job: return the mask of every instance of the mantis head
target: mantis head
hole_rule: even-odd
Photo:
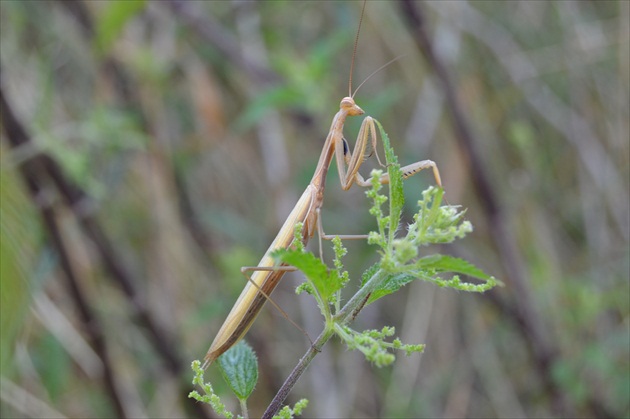
[[[356,116],[364,114],[364,112],[355,102],[352,97],[347,97],[343,98],[340,104],[340,108],[341,110],[345,110],[349,116]]]

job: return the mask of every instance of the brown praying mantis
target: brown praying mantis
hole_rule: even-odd
[[[379,164],[384,167],[376,150],[377,141],[375,121],[372,117],[366,116],[361,125],[354,150],[350,151],[349,145],[343,135],[343,129],[347,116],[363,116],[364,112],[352,99],[362,84],[352,94],[352,74],[363,13],[362,11],[355,41],[349,80],[349,96],[342,98],[339,110],[334,117],[313,176],[310,182],[257,266],[241,268],[241,272],[247,277],[248,281],[211,345],[204,359],[204,369],[240,340],[250,328],[265,303],[285,273],[297,269],[286,265],[277,266],[271,253],[279,249],[287,249],[293,246],[295,238],[294,234],[296,223],[302,223],[302,241],[305,245],[317,230],[320,241],[320,256],[321,254],[321,239],[331,239],[336,236],[345,239],[365,239],[368,235],[326,235],[322,228],[320,214],[323,202],[326,177],[334,155],[342,189],[347,191],[354,184],[364,187],[371,187],[371,179],[365,180],[358,171],[365,159],[369,142]],[[432,168],[436,184],[441,187],[441,179],[436,164],[430,160],[422,160],[401,168],[404,180],[426,168]],[[389,176],[386,172],[379,179],[380,184],[389,184]],[[250,277],[247,272],[254,272]]]

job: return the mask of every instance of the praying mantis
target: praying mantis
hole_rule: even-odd
[[[241,273],[247,277],[248,281],[213,341],[204,359],[204,369],[235,344],[247,333],[265,303],[279,282],[287,271],[296,271],[294,267],[284,265],[277,266],[271,253],[279,249],[287,249],[293,246],[295,238],[294,234],[296,223],[302,223],[302,241],[305,245],[317,230],[319,236],[321,253],[321,239],[330,239],[337,237],[344,239],[365,239],[368,235],[328,235],[323,232],[320,214],[323,204],[326,176],[334,156],[341,185],[344,191],[350,189],[353,184],[363,187],[371,187],[371,178],[366,180],[359,174],[359,169],[365,160],[368,143],[370,144],[379,164],[384,167],[376,150],[377,141],[375,121],[372,117],[366,116],[361,125],[353,151],[342,133],[347,117],[364,115],[364,111],[355,103],[354,96],[361,85],[352,94],[352,74],[361,24],[365,7],[364,3],[356,36],[350,71],[348,96],[341,100],[339,110],[334,117],[313,176],[310,182],[257,266],[241,268]],[[422,160],[403,167],[402,172],[404,180],[425,169],[431,167],[437,186],[442,186],[439,171],[436,164],[430,160]],[[381,184],[389,184],[389,176],[386,172],[378,178]],[[254,272],[250,277],[247,272]]]

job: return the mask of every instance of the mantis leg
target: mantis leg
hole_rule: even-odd
[[[379,163],[383,167],[385,167],[381,161],[376,148],[377,143],[377,139],[375,123],[373,118],[367,116],[362,123],[357,139],[354,150],[350,152],[348,142],[343,138],[335,143],[335,149],[336,160],[341,184],[343,190],[347,190],[355,183],[360,186],[368,188],[371,184],[370,179],[366,180],[362,177],[358,171],[365,159],[365,155],[367,147],[369,141]],[[442,187],[441,178],[436,164],[430,160],[424,160],[402,167],[403,179],[409,178],[424,169],[431,168],[437,185]],[[379,182],[383,184],[389,184],[389,175],[386,173],[379,178]]]
[[[266,300],[270,302],[289,322],[303,333],[313,346],[313,342],[307,332],[290,318],[288,314],[250,277],[247,272],[259,271],[274,272],[292,272],[297,271],[297,267],[289,266],[263,267],[259,266],[246,266],[241,268],[241,272],[247,279],[250,284],[256,288],[264,296]]]
[[[416,174],[422,170],[429,168],[431,168],[437,185],[441,188],[442,186],[440,174],[437,165],[431,160],[423,160],[408,165],[401,168],[403,179],[406,179]],[[382,184],[389,184],[389,174],[385,173],[380,177],[379,182]],[[370,183],[368,180],[368,184]]]
[[[381,161],[377,151],[377,139],[375,122],[373,118],[367,116],[363,121],[358,134],[354,150],[350,151],[348,142],[342,136],[335,144],[335,154],[338,171],[341,184],[343,190],[347,190],[355,183],[360,186],[365,187],[371,187],[371,179],[365,180],[359,172],[359,167],[364,163],[368,142],[368,140],[379,164],[383,167],[386,167]],[[427,168],[431,168],[437,185],[442,188],[441,177],[437,166],[432,160],[423,160],[405,166],[401,168],[403,179],[406,179]],[[321,208],[316,208],[320,258],[323,254],[322,239],[329,240],[335,237],[339,237],[342,239],[367,239],[368,235],[329,235],[324,232],[321,219]],[[379,182],[382,184],[388,184],[390,180],[388,172],[380,175]]]
[[[371,186],[369,182],[365,181],[358,171],[364,160],[368,142],[368,138],[371,142],[372,149],[376,155],[378,161],[381,166],[385,167],[382,163],[376,149],[377,140],[375,124],[373,118],[368,116],[364,119],[360,128],[356,143],[353,151],[350,151],[348,142],[343,137],[335,143],[335,154],[338,171],[341,184],[343,190],[347,190],[355,183],[363,187]]]
[[[343,240],[348,240],[367,239],[368,235],[365,234],[361,235],[329,235],[324,232],[322,224],[321,212],[321,208],[316,208],[317,220],[317,226],[319,246],[319,252],[320,258],[323,262],[323,250],[322,239],[327,240],[331,240],[336,237],[338,237]]]

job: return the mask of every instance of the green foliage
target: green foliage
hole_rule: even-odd
[[[403,181],[398,160],[390,143],[389,138],[379,121],[375,120],[380,132],[384,148],[390,182],[389,183],[389,195],[390,201],[389,214],[386,220],[389,221],[389,242],[393,242],[396,231],[399,225],[404,203],[404,198]],[[381,186],[378,181],[379,177],[372,176],[372,184],[373,190]]]
[[[363,353],[367,360],[374,363],[378,367],[388,366],[395,361],[395,356],[387,351],[392,349],[405,351],[408,356],[415,352],[420,353],[424,351],[425,345],[414,345],[404,344],[398,339],[394,339],[391,343],[384,340],[394,335],[396,328],[384,326],[381,331],[375,330],[367,330],[360,333],[347,326],[336,324],[335,329],[336,332],[351,350],[356,349]]]
[[[245,400],[250,396],[254,389],[258,379],[258,368],[257,359],[251,347],[245,341],[241,341],[231,348],[222,356],[218,360],[221,373],[225,381],[240,400]]]
[[[120,34],[126,23],[145,7],[145,0],[118,0],[105,3],[105,10],[99,17],[97,22],[95,42],[97,50],[103,55],[108,53],[117,36]]]
[[[333,297],[331,303],[334,303],[338,312],[341,299],[341,291],[347,284],[350,279],[348,272],[344,270],[343,262],[342,262],[341,258],[347,254],[347,249],[343,245],[341,240],[339,237],[335,237],[332,239],[334,254],[333,264],[335,268],[335,271],[340,280],[341,287]]]
[[[295,405],[293,409],[289,406],[285,406],[279,411],[277,415],[273,415],[274,419],[278,418],[279,419],[290,419],[296,416],[301,415],[303,410],[308,406],[308,399],[300,399]]]
[[[312,253],[307,253],[294,249],[282,250],[275,251],[273,256],[287,264],[294,266],[304,273],[310,286],[300,288],[305,290],[316,298],[324,315],[328,312],[328,305],[325,303],[330,302],[332,296],[342,288],[342,281],[337,270],[331,270],[318,258]]]
[[[334,255],[333,268],[329,268],[322,260],[304,249],[302,238],[303,225],[299,223],[295,226],[293,248],[274,251],[272,256],[279,262],[296,267],[306,276],[306,282],[298,287],[296,292],[306,291],[315,298],[325,319],[324,335],[331,336],[335,334],[352,350],[359,350],[367,359],[378,367],[390,365],[396,360],[392,350],[402,350],[408,355],[425,350],[423,345],[404,344],[398,338],[388,341],[395,333],[395,328],[386,326],[380,330],[367,330],[360,332],[352,329],[349,325],[363,307],[417,279],[428,281],[440,286],[471,292],[483,292],[497,285],[496,280],[465,260],[445,255],[429,255],[418,258],[420,247],[436,243],[449,243],[473,230],[471,224],[463,219],[464,211],[459,211],[458,207],[447,205],[441,206],[443,191],[439,188],[431,187],[424,191],[418,203],[418,210],[404,237],[397,237],[404,201],[402,172],[387,136],[377,121],[383,140],[390,184],[389,196],[380,195],[382,171],[372,171],[371,189],[365,193],[372,201],[370,212],[376,219],[378,231],[370,232],[368,242],[379,247],[381,260],[364,272],[360,290],[340,309],[341,296],[340,291],[349,282],[349,275],[344,269],[342,259],[347,252],[338,236],[333,241]],[[219,358],[222,374],[240,400],[247,399],[255,384],[254,373],[250,369],[255,367],[255,358],[249,349],[240,354],[239,344]],[[481,284],[463,283],[457,275],[445,279],[439,275],[451,273],[465,275],[482,280]],[[285,409],[282,414],[292,415],[301,410],[296,405],[296,410]],[[389,200],[389,212],[385,214],[382,207]]]
[[[258,379],[258,366],[256,357],[251,347],[242,340],[227,351],[220,357],[218,361],[221,373],[226,382],[240,401],[242,410],[244,416],[237,415],[238,418],[244,417],[248,417],[246,401],[254,390]],[[209,383],[205,383],[203,377],[204,371],[199,360],[194,360],[191,366],[194,373],[194,377],[192,383],[199,386],[203,390],[204,396],[195,391],[191,391],[188,396],[200,402],[210,404],[217,415],[230,419],[234,417],[234,413],[228,411],[218,395],[214,391],[213,386]]]
[[[492,288],[499,283],[496,279],[487,275],[479,269],[465,260],[446,255],[431,255],[422,258],[413,264],[408,265],[404,271],[387,277],[383,284],[371,294],[367,304],[369,304],[384,296],[395,292],[405,285],[417,279],[419,279],[431,282],[441,287],[448,287],[464,291],[473,292],[484,292]],[[473,284],[465,282],[461,282],[460,277],[456,275],[449,279],[441,279],[438,275],[442,273],[458,273],[484,280],[482,284]]]
[[[221,373],[224,379],[239,400],[244,416],[236,415],[237,418],[248,417],[246,401],[254,390],[258,379],[258,365],[256,356],[252,349],[245,341],[241,341],[224,353],[218,360]],[[203,396],[196,389],[189,393],[188,397],[200,402],[209,404],[218,416],[230,419],[235,417],[234,413],[228,411],[221,399],[215,392],[211,384],[204,381],[204,371],[199,360],[194,360],[190,367],[194,371],[193,385],[199,386],[203,391]],[[303,410],[308,404],[308,399],[300,399],[293,408],[285,405],[275,417],[289,419],[301,414]]]
[[[418,211],[414,216],[414,222],[408,226],[406,236],[396,239],[395,234],[398,229],[404,199],[400,169],[387,136],[380,123],[376,121],[383,139],[390,178],[389,216],[384,215],[382,205],[389,199],[379,193],[382,186],[378,181],[383,172],[376,170],[372,172],[372,189],[365,194],[374,202],[369,212],[377,218],[378,232],[370,232],[369,243],[379,246],[383,257],[381,261],[370,269],[368,274],[363,276],[363,286],[380,268],[387,273],[386,279],[372,291],[367,302],[369,304],[384,296],[394,292],[415,279],[420,279],[432,282],[442,287],[448,287],[471,292],[483,292],[497,285],[496,280],[468,262],[454,257],[442,255],[430,255],[418,259],[419,247],[430,244],[450,243],[472,231],[472,225],[463,219],[465,211],[458,211],[458,206],[442,205],[443,189],[434,187],[430,187],[422,193],[422,198],[418,202]],[[483,284],[462,283],[457,275],[447,280],[437,276],[444,273],[458,273],[482,280]]]
[[[218,416],[230,419],[234,417],[233,413],[227,410],[226,406],[222,403],[220,397],[215,393],[211,384],[204,381],[204,371],[201,367],[201,363],[198,359],[192,362],[191,367],[194,373],[194,377],[192,381],[193,385],[199,386],[203,391],[205,395],[201,395],[198,391],[194,390],[189,393],[188,397],[203,403],[209,404]]]
[[[372,362],[379,367],[391,364],[395,358],[389,351],[393,349],[404,350],[407,354],[423,351],[423,345],[405,345],[397,339],[390,343],[384,340],[393,335],[395,329],[386,327],[379,331],[370,330],[362,332],[353,331],[348,325],[362,308],[384,296],[393,293],[411,281],[419,279],[441,286],[469,292],[484,292],[499,284],[496,280],[465,260],[445,255],[429,255],[418,258],[420,247],[430,244],[450,243],[472,231],[472,225],[463,219],[464,211],[459,211],[457,206],[442,205],[443,190],[432,186],[423,192],[412,224],[408,226],[406,235],[397,238],[404,201],[402,174],[389,140],[380,123],[376,121],[382,135],[390,182],[389,197],[380,194],[382,170],[373,170],[371,180],[372,188],[365,193],[373,202],[370,212],[376,219],[378,231],[370,232],[368,242],[380,248],[381,260],[364,273],[360,291],[351,299],[343,310],[339,310],[339,300],[338,291],[347,283],[348,275],[343,269],[341,258],[347,252],[338,239],[334,244],[335,253],[334,268],[330,269],[312,253],[305,252],[302,247],[298,249],[279,250],[273,254],[281,262],[295,266],[304,273],[308,283],[300,287],[314,295],[326,320],[326,327],[331,327],[350,349],[358,349]],[[480,280],[480,284],[464,282],[456,275],[443,279],[442,274],[462,274]],[[332,304],[336,310],[331,324],[329,312]],[[385,214],[382,207],[389,200],[389,212]]]
[[[20,166],[41,150],[40,141],[2,155],[0,235],[0,352],[2,375],[66,416],[114,416],[109,394],[72,351],[61,365],[59,353],[72,347],[49,348],[50,324],[41,322],[32,306],[41,287],[83,336],[90,327],[81,324],[36,208],[51,201],[84,289],[102,322],[114,373],[140,393],[123,401],[130,411],[159,417],[166,399],[157,393],[178,379],[165,374],[158,385],[150,370],[163,361],[156,338],[138,342],[120,338],[139,336],[132,307],[100,264],[104,256],[80,229],[81,215],[95,215],[116,250],[114,262],[128,268],[144,294],[166,298],[152,308],[159,329],[174,311],[182,322],[178,334],[193,347],[200,345],[196,319],[205,325],[231,308],[231,298],[244,284],[238,268],[255,263],[268,244],[269,227],[296,185],[306,183],[340,97],[346,94],[350,61],[361,5],[356,2],[256,2],[254,7],[235,7],[233,2],[179,2],[192,9],[194,20],[174,10],[172,2],[153,2],[136,14],[111,10],[137,7],[130,2],[0,1],[3,93],[35,140],[52,138],[46,145],[71,178],[97,200],[75,216],[50,188],[34,202],[10,196],[26,187],[22,180],[8,187],[7,168]],[[392,56],[406,55],[368,80],[356,99],[367,114],[376,115],[393,137],[410,136],[396,148],[401,165],[416,156],[420,147],[431,146],[448,178],[445,195],[454,203],[465,203],[476,232],[470,243],[459,242],[490,274],[512,269],[530,285],[526,299],[511,286],[496,296],[503,304],[441,289],[452,297],[478,300],[481,304],[474,316],[443,317],[447,304],[432,307],[430,331],[445,322],[460,339],[458,346],[446,339],[427,342],[435,352],[447,344],[457,364],[444,357],[422,367],[424,379],[415,379],[413,370],[399,371],[401,380],[388,381],[389,374],[376,374],[374,382],[357,383],[359,394],[388,391],[382,403],[357,406],[365,397],[354,398],[343,410],[350,416],[415,417],[444,416],[444,401],[472,370],[476,394],[467,416],[503,416],[506,411],[523,416],[558,416],[544,376],[554,369],[555,391],[564,395],[576,416],[629,417],[629,298],[629,141],[627,47],[627,2],[453,2],[451,13],[436,2],[413,3],[435,25],[457,35],[447,63],[466,84],[460,110],[473,127],[489,127],[476,142],[498,201],[499,231],[467,175],[470,156],[457,152],[451,122],[440,114],[453,108],[440,105],[444,90],[425,89],[435,70],[409,42],[414,34],[400,20],[400,8],[389,2],[368,2],[355,60],[353,87]],[[239,135],[232,130],[235,118],[249,110],[267,88],[293,89],[260,107],[254,123],[278,104],[282,134],[277,143],[291,158],[291,180],[261,176],[275,161],[261,158],[260,149],[275,151],[252,129]],[[201,32],[210,28],[243,47],[252,32],[248,22],[259,22],[261,41],[250,58],[273,67],[278,83],[263,83],[236,59],[243,50],[222,51]],[[522,308],[538,314],[559,365],[540,371],[527,325],[514,320]],[[330,173],[326,202],[331,232],[352,225],[363,233],[368,205],[352,211],[337,205],[336,175]],[[380,258],[379,250],[355,241],[343,261],[353,281],[342,295],[351,297],[365,268]],[[143,127],[127,129],[110,117],[94,125],[93,133],[107,142],[91,142],[83,129],[100,111],[114,108],[131,121],[136,111],[143,114]],[[405,183],[405,219],[410,222],[421,190]],[[5,399],[0,404],[0,417],[34,416]],[[125,149],[136,132],[151,141],[140,151]],[[112,33],[103,54],[94,53],[99,31]],[[405,288],[381,303],[412,303]],[[362,118],[355,118],[344,127],[350,143]],[[516,251],[517,265],[498,243],[506,239]],[[513,388],[515,397],[495,397],[493,388]],[[168,398],[175,412],[194,401]],[[366,283],[379,272],[380,262],[363,275]],[[381,329],[387,322],[374,318],[369,328]],[[527,371],[526,380],[501,371]],[[433,253],[432,246],[419,248],[419,258]],[[247,248],[251,256],[236,254],[235,247]],[[191,198],[192,212],[178,206]],[[300,345],[284,348],[294,356]],[[115,140],[124,146],[101,148]],[[65,372],[68,379],[45,377]],[[371,249],[373,261],[361,266]],[[273,366],[277,375],[287,363]],[[261,318],[251,332],[261,331]],[[476,280],[459,273],[463,282]],[[406,222],[397,235],[408,232]]]

